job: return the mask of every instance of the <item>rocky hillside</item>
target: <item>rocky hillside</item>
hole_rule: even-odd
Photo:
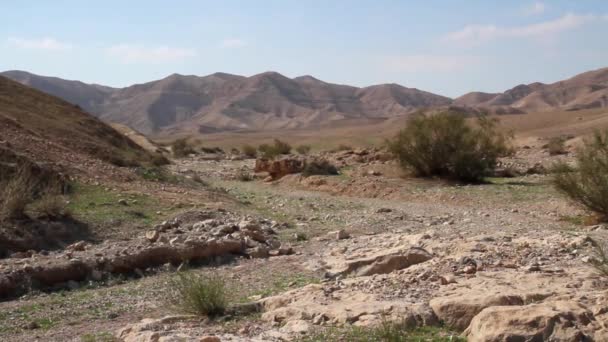
[[[608,68],[604,68],[577,75],[569,79],[550,84],[536,83],[519,85],[502,93],[490,93],[474,92],[466,94],[454,100],[454,105],[485,108],[495,112],[513,113],[530,112],[543,112],[553,110],[573,110],[608,107]]]
[[[447,105],[451,102],[449,98],[394,84],[379,85],[363,88],[327,83],[310,76],[304,76],[291,79],[275,72],[268,72],[248,77],[219,73],[202,77],[173,74],[164,79],[117,89],[48,77],[44,77],[18,71],[10,71],[3,75],[76,104],[105,121],[125,124],[145,134],[187,132],[210,132],[224,130],[261,130],[291,128],[309,128],[352,119],[374,119],[407,114],[419,108]]]
[[[48,163],[64,169],[78,169],[82,171],[102,171],[102,167],[92,165],[102,163],[106,164],[138,163],[150,160],[152,156],[128,138],[98,119],[86,113],[76,106],[55,97],[0,76],[0,148],[23,156],[35,162]]]

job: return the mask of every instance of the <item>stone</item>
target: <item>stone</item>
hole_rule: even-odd
[[[84,241],[79,241],[77,242],[72,244],[67,247],[66,249],[72,251],[83,251],[86,249],[87,243]]]
[[[350,235],[346,230],[342,229],[337,231],[336,230],[335,235],[337,240],[347,239],[351,236]]]
[[[146,232],[145,236],[148,241],[152,243],[156,242],[159,238],[160,237],[160,233],[156,230],[153,230]]]
[[[457,282],[454,276],[450,275],[444,275],[439,277],[440,283],[441,285],[445,285],[452,284]]]
[[[215,336],[204,336],[198,341],[201,342],[221,342],[221,339],[219,337]]]
[[[119,199],[118,202],[118,204],[126,206],[128,206],[128,203],[126,199]]]
[[[505,341],[592,341],[594,332],[598,327],[591,312],[579,303],[571,301],[551,301],[521,306],[493,306],[485,309],[474,317],[464,334],[469,342],[484,341],[492,342]]]

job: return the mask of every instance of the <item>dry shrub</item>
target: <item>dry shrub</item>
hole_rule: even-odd
[[[241,149],[243,154],[247,157],[252,158],[256,158],[257,154],[257,150],[254,146],[250,145],[243,145]]]
[[[409,120],[407,125],[388,145],[393,154],[399,159],[401,167],[419,177],[437,177],[466,182],[480,182],[485,177],[491,174],[497,163],[499,157],[506,155],[510,152],[508,145],[510,136],[499,131],[496,127],[496,121],[483,116],[479,116],[475,125],[468,125],[463,114],[447,112],[443,112],[429,116],[421,114],[415,115]]]
[[[185,138],[181,138],[183,139],[178,139],[174,141],[171,145],[171,147],[174,157],[179,158],[181,158],[186,157],[191,154],[196,154],[196,152],[193,147],[189,144],[187,139]]]
[[[226,287],[224,280],[216,275],[205,276],[196,274],[190,271],[179,272],[175,278],[171,281],[171,288],[174,292],[172,294],[172,301],[179,311],[186,313],[213,317],[224,313],[229,303]]]
[[[577,152],[576,156],[577,164],[576,168],[572,168],[563,162],[556,164],[553,171],[555,173],[553,181],[556,189],[588,209],[596,213],[601,216],[603,220],[608,219],[608,131],[602,133],[596,132],[592,138],[585,140],[584,144]]]
[[[566,154],[568,153],[566,149],[565,142],[565,138],[561,137],[554,137],[549,140],[549,141],[546,146],[547,151],[548,151],[551,156]]]
[[[303,155],[305,155],[309,154],[311,150],[311,146],[309,145],[300,145],[296,147],[296,151],[300,154]]]
[[[320,160],[314,160],[306,163],[302,172],[303,177],[308,177],[314,175],[338,175],[339,173],[337,168],[332,164],[328,161],[324,159]]]

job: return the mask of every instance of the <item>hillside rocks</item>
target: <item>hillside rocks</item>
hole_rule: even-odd
[[[275,180],[283,177],[289,174],[301,173],[305,165],[305,161],[303,159],[299,159],[290,157],[283,157],[279,159],[266,159],[262,158],[256,160],[254,171],[257,173],[262,172],[267,172],[269,175],[271,180]]]
[[[108,274],[136,272],[143,275],[142,271],[169,263],[177,265],[185,262],[203,260],[214,260],[221,261],[232,256],[246,256],[254,258],[292,254],[294,250],[289,246],[284,245],[275,238],[276,232],[268,220],[243,219],[226,212],[190,212],[172,220],[163,222],[136,239],[109,244],[91,245],[81,241],[70,246],[63,251],[46,253],[46,255],[33,253],[28,259],[20,259],[12,258],[0,260],[0,297],[11,297],[25,290],[24,286],[43,287],[62,286],[70,281],[98,280]]]

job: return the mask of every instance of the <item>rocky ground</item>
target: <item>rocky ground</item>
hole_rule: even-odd
[[[253,177],[254,161],[200,156],[181,160],[171,168],[175,174],[187,177],[199,176],[214,187],[223,189],[222,198],[235,198],[235,203],[182,208],[169,218],[103,241],[83,241],[55,251],[22,253],[0,260],[0,288],[5,301],[0,304],[0,340],[79,341],[218,341],[347,340],[352,328],[363,334],[392,320],[412,329],[423,326],[435,329],[420,340],[430,340],[460,336],[470,341],[539,340],[570,341],[608,341],[608,282],[591,265],[596,252],[592,241],[608,242],[608,229],[603,225],[589,225],[588,215],[551,189],[550,176],[538,173],[539,165],[549,166],[554,160],[571,156],[552,157],[538,147],[523,148],[503,165],[517,170],[517,178],[491,178],[487,184],[466,186],[402,178],[395,164],[378,151],[345,151],[324,155],[341,168],[341,175],[304,177],[294,174],[266,183],[263,176]],[[214,320],[182,315],[166,301],[175,271],[188,267],[197,273],[219,275],[227,280],[233,301],[248,312]],[[170,195],[183,202],[197,202],[196,192],[172,191]]]

